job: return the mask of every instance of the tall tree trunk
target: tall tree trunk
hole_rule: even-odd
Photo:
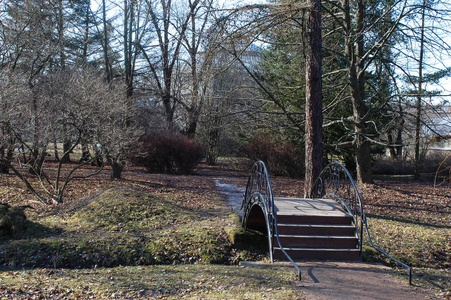
[[[188,125],[186,130],[186,134],[188,138],[194,138],[196,133],[199,116],[199,109],[198,105],[199,99],[199,83],[197,71],[197,63],[196,54],[191,53],[191,61],[192,83],[191,100],[192,102],[190,107],[188,110]]]
[[[133,40],[133,34],[135,22],[135,2],[128,0],[124,0],[124,46],[124,51],[125,81],[125,95],[127,102],[128,110],[131,111],[134,104],[133,102],[134,86],[134,74],[135,76],[133,45],[139,42]],[[132,121],[129,112],[125,118],[125,126],[130,128]],[[135,36],[137,36],[139,32],[135,32]]]
[[[393,136],[394,133],[393,130],[392,130],[387,133],[387,140],[389,145],[388,147],[389,153],[389,157],[393,159],[397,159],[396,150],[396,145],[394,145],[394,141]]]
[[[322,141],[322,58],[321,49],[322,45],[321,24],[321,0],[308,0],[310,8],[308,15],[306,38],[307,38],[306,77],[306,116],[305,139],[305,174],[304,197],[311,197],[312,188],[322,169],[323,142]]]
[[[29,78],[29,85],[32,90],[31,109],[32,113],[33,127],[33,141],[31,146],[30,157],[30,164],[29,173],[35,175],[40,173],[41,167],[39,156],[40,152],[39,147],[41,137],[40,126],[40,119],[38,111],[38,97],[36,92],[33,88],[33,84]]]
[[[207,151],[207,163],[210,165],[216,165],[218,157],[219,147],[219,143],[221,132],[221,119],[219,115],[219,108],[217,107],[215,111],[210,115],[210,119],[208,132]]]
[[[367,130],[366,120],[368,109],[364,101],[365,97],[365,80],[364,62],[363,57],[365,53],[364,44],[364,37],[363,33],[365,25],[365,1],[359,0],[357,3],[357,14],[356,18],[357,22],[357,28],[356,28],[358,35],[356,49],[357,55],[356,59],[357,67],[358,93],[359,95],[355,108],[355,112],[357,116],[356,141],[357,148],[356,151],[357,179],[360,183],[371,183],[372,181],[371,145],[364,135]]]
[[[92,158],[92,157],[89,150],[89,146],[87,142],[83,139],[81,139],[80,143],[81,141],[82,154],[79,162],[82,163],[90,161]]]
[[[71,137],[65,137],[63,143],[63,154],[62,161],[66,163],[70,163],[71,162],[70,153],[71,152],[69,152],[72,146],[72,142],[70,138]]]
[[[63,151],[62,162],[67,163],[71,163],[70,152],[72,146],[72,142],[71,137],[68,132],[67,129],[67,125],[65,124],[63,124],[63,132],[64,136],[63,141]]]
[[[418,76],[417,99],[416,104],[415,127],[415,133],[414,166],[414,176],[417,180],[420,176],[420,137],[421,128],[422,106],[422,97],[423,89],[422,91],[423,71],[423,67],[424,45],[424,30],[425,20],[426,0],[423,0],[422,13],[422,20],[420,38],[420,46],[419,63],[418,70],[419,74]]]
[[[134,13],[134,6],[133,2],[129,2],[129,0],[124,0],[124,54],[125,76],[125,82],[126,96],[129,100],[133,95],[133,78],[132,53],[133,35]]]
[[[363,56],[364,56],[364,42],[363,33],[365,17],[365,4],[363,0],[357,0],[357,11],[355,16],[356,28],[354,31],[349,0],[343,0],[343,5],[345,13],[345,20],[346,26],[349,32],[356,31],[357,38],[351,35],[346,36],[345,40],[346,50],[346,54],[348,65],[349,79],[351,91],[351,96],[353,108],[354,134],[354,144],[357,179],[358,183],[368,183],[372,182],[371,151],[370,143],[365,136],[367,129],[366,120],[368,109],[364,101],[365,97],[365,76]]]
[[[164,109],[165,107],[165,113],[167,125],[167,128],[171,131],[175,129],[174,126],[174,122],[173,117],[174,119],[175,106],[175,102],[171,101],[172,100],[171,93],[171,81],[170,78],[167,82],[163,92],[164,92],[164,94],[162,98]]]
[[[54,150],[54,157],[56,162],[59,162],[60,161],[58,152],[57,141],[55,137],[53,142]]]
[[[59,46],[60,62],[60,67],[61,69],[65,69],[66,62],[65,43],[64,38],[65,40],[64,23],[63,4],[63,0],[59,0],[58,2],[58,6],[57,21],[58,19],[57,25],[58,37],[59,41],[58,42]]]
[[[194,34],[196,31],[196,18],[192,17],[191,20],[191,30],[192,34],[191,39],[191,44],[188,51],[190,56],[191,64],[191,78],[192,82],[191,91],[191,105],[188,110],[188,124],[186,134],[189,138],[194,138],[196,133],[199,116],[199,77],[198,70],[197,57],[198,47],[196,39],[198,37]]]
[[[105,69],[107,81],[109,83],[111,83],[112,79],[112,69],[109,57],[108,51],[109,41],[107,24],[106,13],[106,5],[105,0],[102,0],[102,9],[103,27],[103,31],[102,44],[103,48],[105,65]]]
[[[111,177],[113,179],[121,179],[121,175],[123,170],[123,165],[119,162],[114,161],[111,165],[112,166],[112,170]]]
[[[396,146],[396,154],[397,160],[401,160],[402,158],[403,152],[402,154],[403,146],[403,135],[402,135],[404,128],[405,121],[404,118],[404,114],[402,106],[401,100],[399,100],[399,105],[400,120],[397,127]]]
[[[82,63],[84,67],[87,63],[88,59],[88,46],[89,36],[90,16],[90,9],[91,1],[88,1],[86,7],[86,18],[84,23],[85,29],[84,27],[84,32],[82,56]]]
[[[1,149],[0,147],[0,174],[8,174],[9,172],[9,163],[7,159],[6,160],[5,149],[3,146]]]
[[[371,153],[370,142],[360,135],[357,135],[356,140],[356,145],[358,145],[355,150],[356,159],[357,179],[359,183],[372,183],[372,172]]]

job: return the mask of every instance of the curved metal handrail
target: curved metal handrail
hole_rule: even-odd
[[[250,211],[254,205],[258,205],[262,208],[265,218],[268,235],[269,250],[271,262],[274,262],[273,253],[274,248],[273,241],[273,237],[275,236],[281,250],[297,270],[298,278],[301,279],[301,271],[300,269],[284,249],[280,242],[277,224],[277,212],[275,208],[273,193],[267,169],[263,161],[256,161],[251,170],[241,208],[244,212],[243,217],[243,224],[246,228]]]
[[[412,268],[406,264],[402,262],[375,246],[372,240],[368,227],[366,214],[364,212],[362,199],[355,183],[349,171],[340,163],[335,162],[326,166],[320,174],[313,187],[311,194],[313,198],[330,197],[339,201],[351,216],[352,216],[361,257],[362,258],[363,233],[365,229],[369,242],[374,249],[406,268],[409,273],[409,284],[412,285]]]

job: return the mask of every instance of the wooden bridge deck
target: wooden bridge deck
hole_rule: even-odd
[[[347,215],[339,203],[333,200],[329,199],[313,199],[291,198],[274,198],[276,209],[278,215],[305,216],[345,216]]]

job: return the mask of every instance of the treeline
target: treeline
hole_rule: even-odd
[[[208,163],[214,164],[219,155],[237,155],[247,149],[258,149],[258,138],[284,152],[270,157],[285,157],[288,169],[278,165],[278,172],[301,176],[303,171],[299,156],[303,148],[305,125],[305,16],[310,7],[299,1],[283,0],[239,7],[223,7],[224,3],[213,0],[159,0],[98,0],[27,0],[19,1],[1,0],[0,5],[0,80],[1,172],[13,171],[25,180],[15,162],[25,163],[30,172],[48,182],[42,167],[50,151],[61,165],[72,160],[71,155],[76,146],[82,149],[81,164],[112,165],[114,177],[118,177],[138,142],[157,135],[184,136],[199,143],[204,148]],[[340,160],[355,172],[360,182],[371,182],[374,155],[386,150],[399,161],[411,155],[417,176],[421,171],[419,164],[429,137],[443,139],[447,136],[431,121],[446,104],[438,91],[430,89],[430,85],[449,75],[448,59],[450,47],[448,43],[449,8],[447,2],[420,0],[397,1],[328,0],[322,2],[322,52],[324,156],[327,160]],[[53,184],[48,195],[57,202],[62,201],[61,184]]]

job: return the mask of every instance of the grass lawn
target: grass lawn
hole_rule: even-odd
[[[385,182],[379,181],[374,184],[361,187],[361,192],[365,202],[365,208],[368,215],[368,222],[373,240],[378,247],[404,262],[413,267],[413,284],[421,286],[431,288],[442,294],[446,294],[451,298],[451,188],[447,186],[435,186],[430,183],[402,182]],[[371,260],[382,261],[390,265],[392,263],[365,246],[365,254]],[[400,274],[405,274],[405,269],[399,269]]]
[[[72,269],[39,269],[23,271],[9,271],[0,273],[0,297],[14,297],[25,299],[44,297],[51,297],[73,299],[177,299],[183,298],[196,299],[295,299],[302,299],[302,295],[299,289],[295,286],[296,276],[291,270],[279,267],[270,269],[251,268],[210,264],[194,264],[188,265],[129,266],[108,268]]]

